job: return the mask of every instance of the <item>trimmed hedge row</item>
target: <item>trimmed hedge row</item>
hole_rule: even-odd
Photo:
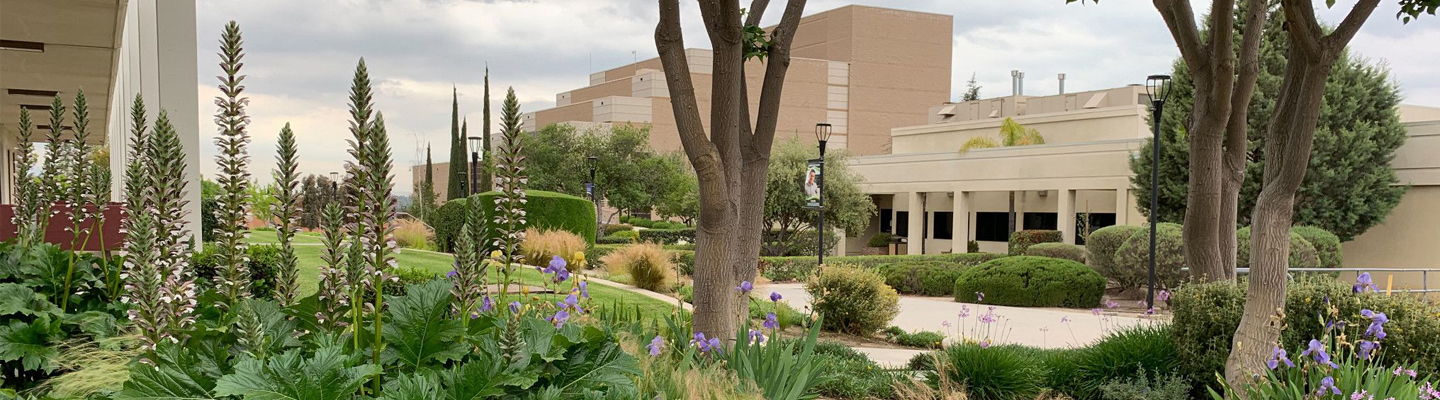
[[[939,261],[903,261],[880,265],[877,269],[884,277],[885,283],[901,294],[931,296],[951,296],[958,278],[965,267],[961,264]]]
[[[1029,307],[1050,307],[1091,308],[1099,304],[1106,288],[1106,280],[1100,274],[1080,263],[1068,260],[1029,256],[1013,256],[986,262],[978,266],[966,269],[958,278],[955,289],[955,299],[960,302]],[[984,301],[978,298],[977,292],[984,293]]]
[[[875,268],[885,264],[907,261],[937,261],[972,266],[1006,256],[1002,254],[984,253],[953,253],[951,254],[904,255],[848,256],[826,257],[827,263],[846,264],[869,268]],[[812,256],[794,256],[792,257],[761,257],[759,266],[762,275],[773,281],[791,281],[802,280],[814,274],[818,267],[817,259]]]
[[[552,229],[569,231],[582,237],[590,244],[594,244],[596,240],[595,217],[596,219],[594,204],[584,198],[553,192],[534,190],[527,190],[525,203],[526,219],[525,228]],[[464,224],[467,211],[468,197],[449,201],[436,210],[434,226],[437,244],[441,251],[453,252],[454,242]],[[484,208],[483,212],[488,225],[485,239],[487,243],[492,241],[498,226],[495,220],[495,199],[499,196],[498,192],[492,191],[476,195]]]
[[[651,242],[665,245],[678,243],[681,239],[690,243],[695,243],[696,233],[694,228],[681,228],[679,229],[646,229],[638,231],[638,237],[640,242]]]
[[[1060,231],[1054,230],[1020,230],[1011,234],[1009,241],[1009,255],[1023,255],[1028,247],[1037,244],[1042,243],[1063,242],[1063,237]]]
[[[1156,274],[1157,284],[1167,288],[1174,288],[1188,279],[1188,273],[1182,270],[1185,265],[1183,230],[1181,225],[1172,223],[1161,223],[1156,225]],[[1149,231],[1148,227],[1133,233],[1121,246],[1115,255],[1114,260],[1117,266],[1115,280],[1133,285],[1128,287],[1139,287],[1148,283],[1149,260],[1150,252]]]
[[[1316,268],[1322,265],[1315,246],[1301,235],[1292,229],[1290,233],[1290,242],[1288,259],[1290,268]],[[1236,267],[1241,268],[1250,268],[1251,238],[1251,227],[1239,228],[1236,234],[1237,238],[1237,260]]]
[[[1131,277],[1127,274],[1121,274],[1122,270],[1117,261],[1116,256],[1120,248],[1130,237],[1146,228],[1141,226],[1125,225],[1112,225],[1095,230],[1086,239],[1087,264],[1106,277],[1117,282],[1123,288],[1138,287],[1138,283],[1130,281]]]
[[[1077,245],[1062,243],[1047,242],[1033,245],[1026,249],[1024,255],[1065,259],[1078,262],[1084,264],[1087,259],[1087,253],[1085,247]]]

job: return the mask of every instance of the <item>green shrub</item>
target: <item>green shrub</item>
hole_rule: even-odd
[[[436,209],[431,216],[436,244],[441,252],[454,252],[454,245],[465,222],[467,211],[467,198],[459,198],[446,202]]]
[[[633,226],[626,224],[604,224],[603,227],[603,233],[606,235],[613,235],[619,232],[631,231],[635,230]]]
[[[1009,239],[1009,255],[1023,255],[1028,247],[1039,243],[1062,242],[1063,238],[1060,231],[1052,230],[1020,230],[1013,233]]]
[[[1086,263],[1087,255],[1085,247],[1077,245],[1062,243],[1048,242],[1033,245],[1027,248],[1024,255],[1065,259],[1078,262],[1083,264]]]
[[[884,327],[899,313],[899,297],[895,290],[884,284],[884,278],[875,272],[857,267],[842,264],[824,267],[818,277],[806,285],[806,289],[812,297],[812,308],[825,318],[824,328],[841,332],[862,335],[871,334]]]
[[[1045,387],[1056,393],[1063,394],[1073,398],[1073,393],[1077,392],[1077,387],[1080,382],[1079,355],[1085,348],[1077,349],[1060,349],[1050,350],[1038,356],[1038,362],[1045,368]]]
[[[946,338],[944,333],[932,331],[926,331],[906,332],[902,329],[892,326],[891,329],[886,331],[887,339],[899,345],[913,348],[936,349],[941,348]]]
[[[680,229],[646,229],[637,231],[638,237],[638,241],[643,242],[655,243],[663,245],[677,243],[683,240],[690,243],[695,243],[695,229],[691,228],[684,228]]]
[[[897,377],[895,372],[886,371],[863,354],[840,342],[821,340],[816,343],[814,353],[816,357],[814,365],[822,369],[821,376],[825,382],[816,387],[818,395],[829,398],[852,399],[866,399],[871,398],[886,399],[895,398],[892,389]]]
[[[900,293],[905,294],[931,296],[952,296],[956,280],[964,269],[963,265],[938,261],[902,261],[893,263],[880,265],[877,269],[885,278],[885,283]]]
[[[608,236],[603,236],[596,239],[596,245],[610,245],[627,244],[636,243],[633,239],[629,238],[611,235],[606,235]]]
[[[425,283],[438,278],[438,274],[427,270],[409,267],[398,267],[391,270],[398,277],[398,283],[389,283],[384,286],[384,291],[386,295],[395,296],[402,296],[407,294],[407,290],[410,286]]]
[[[248,249],[248,261],[246,265],[250,274],[251,294],[258,298],[270,298],[274,289],[280,266],[280,249],[278,245],[250,245]],[[192,264],[197,277],[206,282],[213,282],[221,268],[218,257],[219,247],[212,243],[206,243],[200,252],[192,254]]]
[[[827,257],[827,261],[834,263],[854,265],[867,268],[876,268],[885,264],[908,261],[937,261],[958,264],[962,266],[973,266],[991,260],[1006,256],[1000,254],[978,253],[957,253],[951,254],[904,255],[853,256]],[[818,266],[816,256],[797,256],[795,257],[761,257],[760,266],[760,273],[768,279],[778,282],[802,280],[807,278],[814,274]]]
[[[692,250],[681,250],[665,249],[671,256],[671,258],[675,265],[678,269],[679,273],[688,276],[693,276],[694,272],[695,258],[695,252]]]
[[[1076,370],[1067,394],[1079,400],[1100,399],[1101,387],[1106,383],[1114,380],[1134,377],[1139,371],[1146,371],[1151,379],[1159,380],[1165,376],[1172,376],[1178,373],[1179,364],[1169,326],[1142,326],[1123,329],[1110,334],[1101,340],[1088,347],[1078,350],[1074,355]]]
[[[946,367],[941,369],[951,382],[963,385],[971,400],[1006,400],[1035,399],[1040,392],[1044,383],[1043,370],[1035,361],[1032,350],[1016,346],[1002,346],[985,348],[972,344],[965,344],[950,347],[941,352],[941,357]]]
[[[1156,278],[1159,285],[1169,288],[1174,288],[1187,279],[1189,275],[1181,269],[1185,266],[1185,257],[1183,251],[1183,230],[1180,224],[1166,223],[1159,223],[1156,229]],[[1149,269],[1149,253],[1150,239],[1148,226],[1135,232],[1124,242],[1116,253],[1114,260],[1116,264],[1117,275],[1125,277],[1119,281],[1128,283],[1127,288],[1135,288],[1148,283]]]
[[[965,270],[958,278],[955,291],[956,301],[1010,306],[1090,308],[1099,304],[1106,287],[1105,279],[1100,274],[1077,262],[1053,258],[1026,256],[1016,256],[993,260]],[[985,293],[984,302],[978,299],[977,292]]]
[[[219,221],[215,214],[219,209],[218,199],[212,196],[201,199],[201,234],[203,243],[210,243],[215,241],[215,231],[219,225]]]
[[[614,233],[613,236],[626,239],[633,243],[638,242],[640,236],[638,231],[631,230],[627,230]]]
[[[1292,230],[1290,234],[1289,263],[1290,268],[1318,268],[1321,264],[1315,246],[1298,233]],[[1237,268],[1250,268],[1251,241],[1251,230],[1249,226],[1237,230]]]
[[[1174,375],[1165,375],[1153,377],[1143,369],[1136,373],[1133,377],[1109,380],[1100,387],[1101,399],[1107,400],[1190,400],[1190,383],[1181,377]]]
[[[1325,276],[1303,276],[1288,284],[1285,301],[1286,329],[1282,332],[1280,345],[1288,349],[1305,348],[1304,343],[1323,336],[1324,322],[1320,318],[1345,320],[1350,327],[1365,327],[1370,321],[1359,315],[1360,310],[1369,309],[1387,314],[1390,321],[1385,327],[1387,333],[1383,353],[1388,363],[1414,363],[1420,374],[1440,374],[1440,317],[1440,309],[1414,298],[1370,293],[1354,294],[1349,285]],[[1172,332],[1182,375],[1193,383],[1205,385],[1215,382],[1214,373],[1222,370],[1231,349],[1231,341],[1240,321],[1246,296],[1246,283],[1217,282],[1182,286],[1173,293],[1169,304],[1173,315]],[[1332,306],[1336,311],[1332,318],[1329,310]]]
[[[1112,225],[1095,230],[1086,239],[1087,263],[1107,278],[1118,283],[1122,288],[1130,288],[1139,287],[1140,282],[1135,282],[1133,274],[1125,273],[1119,266],[1116,260],[1117,253],[1126,240],[1138,232],[1147,229],[1146,227],[1125,225]]]
[[[1320,267],[1325,268],[1340,268],[1343,264],[1343,258],[1341,245],[1341,241],[1338,236],[1321,228],[1310,226],[1293,226],[1292,233],[1300,236],[1310,243],[1315,249]]]
[[[614,251],[600,258],[600,262],[611,274],[627,274],[634,286],[644,289],[659,292],[664,292],[672,289],[676,280],[675,268],[669,254],[655,244],[637,244],[624,247]]]
[[[531,227],[543,230],[559,230],[568,231],[584,238],[587,244],[595,244],[596,235],[596,217],[594,204],[584,198],[553,192],[534,190],[526,190],[525,227]],[[493,214],[496,210],[495,201],[499,193],[492,191],[476,195],[484,209],[486,220],[490,225],[486,231],[486,243],[492,242],[499,231]]]
[[[763,321],[770,312],[776,315],[777,322],[782,330],[787,329],[791,326],[798,326],[803,324],[806,320],[806,316],[788,305],[786,302],[772,302],[765,298],[759,298],[757,297],[749,303],[749,315],[750,319]]]
[[[867,243],[868,247],[888,247],[893,241],[894,237],[891,233],[885,232],[879,232],[870,238]]]
[[[978,241],[971,240],[967,242],[967,253],[980,253]]]
[[[599,260],[609,253],[629,245],[630,244],[597,244],[585,250],[585,258],[587,261],[587,268],[595,269],[599,265]]]

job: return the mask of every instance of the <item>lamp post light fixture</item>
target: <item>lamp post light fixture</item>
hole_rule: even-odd
[[[1171,93],[1171,77],[1167,75],[1150,75],[1146,81],[1146,92],[1152,103],[1152,114],[1151,123],[1153,128],[1150,203],[1149,220],[1150,228],[1148,285],[1146,301],[1148,310],[1154,308],[1156,277],[1157,228],[1158,202],[1158,189],[1160,149],[1163,144],[1163,139],[1160,133],[1164,104]]]
[[[817,244],[817,261],[819,265],[823,265],[824,255],[826,251],[825,246],[824,213],[823,195],[824,191],[824,163],[825,159],[826,145],[832,133],[832,126],[828,123],[817,123],[815,130],[816,137],[818,144],[819,156],[818,160],[819,168],[819,173],[816,179],[818,188],[817,205],[817,235],[818,239]]]
[[[468,140],[471,151],[471,161],[469,181],[469,194],[473,195],[477,193],[479,184],[479,179],[482,173],[480,162],[480,149],[483,145],[483,138],[479,136],[469,136]]]
[[[332,184],[332,189],[338,195],[339,172],[329,172],[330,183]]]
[[[595,207],[596,238],[603,235],[601,224],[600,211],[600,205],[597,200],[595,187],[598,157],[594,156],[587,156],[585,160],[587,166],[589,170],[589,178],[586,183],[586,193]]]

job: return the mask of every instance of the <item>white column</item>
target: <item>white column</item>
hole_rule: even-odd
[[[1130,205],[1128,203],[1128,188],[1116,188],[1115,206],[1116,225],[1128,225],[1128,218],[1130,209]]]
[[[1058,227],[1062,235],[1064,243],[1071,244],[1076,244],[1076,216],[1074,208],[1074,190],[1066,189],[1059,189],[1058,205]]]
[[[847,234],[844,229],[831,229],[830,235],[835,235],[834,237],[839,238],[832,254],[834,256],[845,256],[847,252],[846,246],[848,241]]]
[[[970,240],[971,227],[969,225],[970,203],[969,198],[969,192],[958,190],[954,192],[953,205],[952,240],[952,253],[961,253],[968,252],[968,243]]]
[[[907,254],[914,255],[924,254],[922,252],[924,236],[924,214],[923,210],[922,197],[919,192],[909,192],[907,195],[908,227],[907,238]]]

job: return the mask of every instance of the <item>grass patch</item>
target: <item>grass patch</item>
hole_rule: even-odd
[[[278,244],[277,232],[270,230],[260,231],[252,230],[247,232],[247,242],[251,244]],[[300,232],[295,235],[292,243],[299,245],[319,245],[323,244],[320,233],[306,232]]]

